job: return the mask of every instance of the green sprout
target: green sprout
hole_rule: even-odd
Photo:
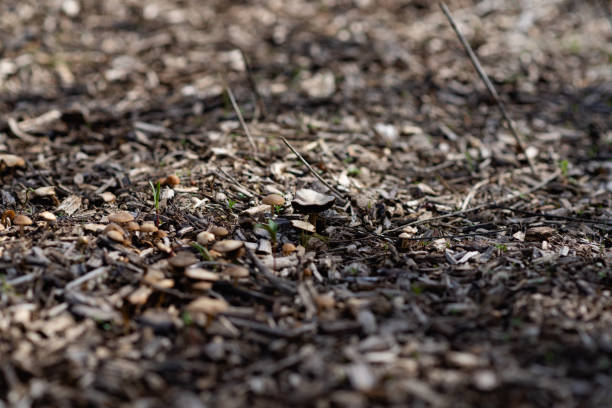
[[[227,202],[227,206],[230,211],[233,210],[233,209],[237,202],[236,200],[228,199]]]
[[[268,224],[256,224],[255,228],[260,228],[266,230],[270,234],[272,242],[272,246],[275,247],[277,242],[277,240],[278,224],[272,220],[268,220]]]
[[[568,160],[564,159],[565,160],[560,161],[559,166],[563,177],[565,178],[568,176],[569,170],[569,164]]]
[[[159,205],[161,193],[161,185],[159,181],[154,185],[151,181],[149,181],[153,194],[155,210],[156,214],[156,226],[159,226]]]
[[[465,158],[470,171],[470,172],[474,172],[475,170],[475,164],[473,159],[470,153],[466,150],[465,153]]]
[[[360,173],[360,169],[356,167],[352,166],[348,169],[347,173],[349,177],[350,176],[354,177],[359,175]]]
[[[0,275],[0,293],[6,294],[14,292],[14,288],[8,283],[5,275]]]
[[[274,205],[274,213],[279,214],[280,214],[283,208],[283,206],[281,205]]]
[[[502,252],[506,252],[508,249],[506,245],[504,244],[497,243],[496,245],[495,243],[495,248]]]
[[[312,235],[305,233],[307,232],[302,231],[300,235],[300,245],[304,247],[304,248],[308,248],[308,244],[310,240],[311,236]]]
[[[191,315],[188,311],[184,311],[182,314],[182,319],[185,326],[189,326],[193,324],[193,320]]]
[[[198,251],[204,260],[209,262],[214,261],[213,257],[212,257],[207,249],[199,244],[192,241],[191,246],[198,250]]]

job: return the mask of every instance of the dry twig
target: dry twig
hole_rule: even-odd
[[[225,88],[234,109],[237,115],[245,133],[251,145],[254,152],[257,153],[257,148],[253,138],[248,128],[233,94],[233,93],[228,85],[226,85]]]
[[[257,88],[249,61],[244,51],[241,48],[240,50],[245,67],[247,75],[247,79],[255,97],[256,103],[256,108],[255,117],[257,118],[261,117],[265,118],[267,115],[267,113],[263,99]]]
[[[298,158],[308,169],[315,177],[335,194],[339,199],[344,200],[345,198],[343,194],[341,193],[328,183],[320,176],[316,172],[310,165],[292,145],[282,136],[280,137],[287,146]]]
[[[525,156],[533,175],[538,178],[533,162],[527,153],[523,142],[507,113],[505,107],[493,85],[484,71],[477,57],[469,44],[458,28],[448,8],[444,2],[440,2],[440,7],[447,18],[458,37],[471,61],[476,70],[486,86],[486,87],[490,94],[496,102],[500,111],[521,151]]]
[[[554,180],[562,173],[558,169],[555,173],[541,182],[524,192],[518,192],[505,197],[497,201],[485,203],[468,209],[453,212],[423,220],[418,220],[386,231],[386,233],[400,230],[407,226],[418,225],[451,217],[458,216],[477,211],[486,208],[495,207],[502,203],[511,201],[523,195],[530,194],[538,190]]]

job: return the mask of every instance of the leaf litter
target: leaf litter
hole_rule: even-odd
[[[66,0],[42,5],[31,1],[4,1],[0,6],[0,25],[6,37],[1,58],[0,181],[0,405],[15,406],[390,406],[612,406],[611,260],[610,226],[612,222],[610,28],[602,2],[539,1],[529,5],[449,0],[448,8],[494,86],[524,145],[508,130],[494,100],[476,74],[440,8],[434,2],[306,2],[103,2]]]

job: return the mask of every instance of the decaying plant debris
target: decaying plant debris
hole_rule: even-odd
[[[424,1],[165,1],[13,0],[0,2],[0,110],[0,181],[0,406],[181,406],[306,406],[329,407],[403,406],[461,407],[490,406],[612,406],[611,190],[612,31],[601,3],[566,0],[525,2],[448,1],[450,10],[500,95],[526,147],[521,151],[437,4]],[[323,204],[300,204],[303,190]],[[533,160],[536,175],[530,170],[526,156]]]

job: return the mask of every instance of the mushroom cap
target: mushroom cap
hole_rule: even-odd
[[[405,226],[402,230],[403,232],[414,235],[415,234],[418,232],[418,228],[413,226]]]
[[[229,231],[225,228],[220,226],[216,226],[212,228],[211,231],[216,237],[221,238],[225,237],[225,236],[229,235]]]
[[[113,229],[106,232],[107,236],[107,237],[114,241],[118,242],[122,242],[124,241],[124,237],[122,233],[120,231]]]
[[[13,222],[16,225],[23,226],[30,225],[32,224],[32,220],[31,218],[27,216],[22,214],[19,214],[14,217]]]
[[[229,305],[226,300],[208,297],[199,297],[187,305],[187,310],[191,312],[201,312],[205,313],[209,315],[215,315],[222,312],[226,311],[228,309]]]
[[[277,194],[269,194],[262,199],[262,203],[268,205],[277,206],[277,205],[281,206],[285,204],[285,200],[281,195]]]
[[[230,266],[224,270],[224,273],[233,278],[245,278],[249,276],[249,270],[246,268],[242,266],[238,265],[232,265]]]
[[[238,249],[243,247],[244,243],[243,241],[233,240],[224,240],[216,242],[211,249],[223,254],[234,251]]]
[[[294,244],[290,243],[284,243],[282,247],[282,252],[284,255],[288,255],[295,251],[296,251],[296,247]]]
[[[410,238],[413,236],[413,235],[406,232],[401,232],[403,233],[399,234],[399,238],[403,239]]]
[[[179,184],[180,184],[180,178],[176,175],[173,174],[166,177],[163,184],[165,184],[171,186],[175,186]]]
[[[306,221],[298,220],[291,220],[291,223],[294,228],[302,230],[308,232],[313,233],[317,230],[316,229],[314,225]]]
[[[292,205],[296,212],[305,214],[312,213],[318,213],[326,210],[332,207],[335,201],[335,196],[326,195],[310,189],[301,189],[296,192],[294,200],[292,201]]]
[[[116,197],[112,192],[111,192],[106,191],[97,195],[100,196],[104,202],[108,203],[109,202],[115,201]]]
[[[217,273],[201,268],[196,267],[194,268],[185,268],[185,275],[191,279],[207,281],[215,281],[219,280],[219,276]]]
[[[191,285],[192,289],[202,291],[206,291],[211,289],[213,285],[213,282],[209,281],[200,280],[200,281],[195,282]]]
[[[57,217],[52,213],[48,211],[44,211],[40,213],[39,212],[39,217],[45,221],[50,222],[56,221]]]
[[[198,244],[205,246],[214,241],[215,240],[215,236],[212,232],[208,231],[202,231],[196,236],[196,240]]]
[[[55,195],[55,190],[53,186],[44,186],[38,188],[34,190],[34,195],[38,197],[53,196]]]
[[[128,231],[138,231],[140,230],[140,226],[135,221],[131,221],[127,223],[126,222],[125,229]]]
[[[158,229],[154,224],[149,222],[150,223],[143,223],[140,227],[140,231],[144,233],[150,233],[157,232],[158,230]]]
[[[126,223],[127,223],[134,220],[134,219],[133,215],[126,211],[119,211],[117,212],[109,215],[108,218],[110,222],[121,223],[119,224]]]
[[[183,251],[178,253],[174,256],[168,259],[168,263],[175,268],[182,269],[187,267],[198,262],[198,259],[191,252]]]
[[[7,167],[25,167],[25,160],[22,158],[18,156],[10,154],[0,154],[0,165],[4,164]]]

